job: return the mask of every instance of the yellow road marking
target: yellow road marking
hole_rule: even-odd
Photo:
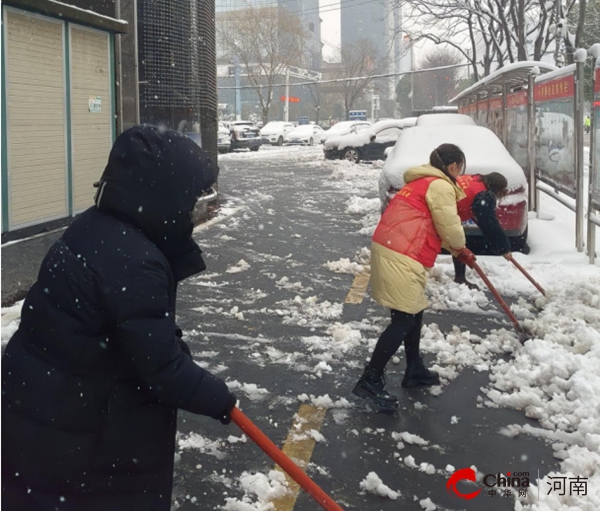
[[[362,303],[370,278],[370,273],[368,269],[365,269],[365,271],[355,276],[353,283],[345,299],[345,303],[352,304],[358,304]]]
[[[316,442],[308,433],[312,430],[319,431],[326,413],[326,409],[322,408],[318,408],[312,405],[303,404],[298,411],[283,447],[282,451],[296,463],[305,472],[309,462]],[[299,485],[292,479],[277,465],[275,469],[284,473],[289,486],[290,491],[284,496],[272,501],[275,511],[291,511],[294,507],[298,495],[301,489]]]

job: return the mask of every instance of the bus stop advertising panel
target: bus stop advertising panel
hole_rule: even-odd
[[[528,148],[528,124],[527,91],[521,91],[507,95],[507,102],[508,141],[507,148],[512,157],[517,161],[524,171],[528,172],[529,165]]]
[[[574,198],[576,189],[575,182],[575,155],[574,116],[575,110],[574,99],[575,85],[573,72],[569,69],[569,74],[546,81],[535,80],[534,97],[536,113],[536,160],[535,165],[537,178]]]

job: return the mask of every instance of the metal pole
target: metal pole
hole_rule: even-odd
[[[583,230],[584,222],[584,153],[583,149],[584,141],[583,127],[584,119],[584,68],[585,62],[576,62],[575,89],[575,114],[574,118],[575,144],[575,173],[576,195],[576,247],[578,252],[582,252],[584,248]]]
[[[538,194],[536,188],[535,168],[536,152],[535,142],[536,122],[534,97],[535,75],[529,73],[528,78],[527,103],[528,129],[528,157],[529,179],[529,211],[538,211]]]
[[[240,73],[239,58],[236,56],[234,59],[234,66],[235,88],[236,86],[235,95],[235,104],[236,120],[240,121],[242,117],[241,104],[241,92],[240,85],[241,87],[240,78]]]
[[[507,101],[510,89],[508,85],[504,83],[502,93],[502,140],[505,147],[507,147],[508,143],[508,129],[507,106]]]
[[[414,114],[414,70],[411,69],[410,80],[411,78],[411,116],[415,115]]]
[[[289,97],[290,77],[290,73],[289,68],[286,68],[285,102],[284,105],[284,121],[289,122]]]
[[[592,107],[590,113],[591,122],[590,131],[590,149],[589,172],[588,205],[587,243],[588,251],[589,263],[594,265],[596,254],[596,226],[592,221],[593,195],[593,189],[595,170],[600,164],[600,162],[595,162],[595,145],[597,142],[595,139],[595,131],[597,127],[595,125],[595,110],[600,109],[600,105],[595,106],[595,96],[592,96]],[[597,71],[594,69],[592,84],[592,91],[596,90],[596,81]]]

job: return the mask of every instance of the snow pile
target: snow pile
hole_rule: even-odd
[[[513,436],[522,432],[554,441],[555,457],[562,459],[561,474],[548,474],[552,476],[588,477],[588,497],[573,495],[559,496],[557,492],[541,492],[541,509],[564,511],[572,509],[600,509],[600,277],[580,276],[564,283],[559,292],[548,292],[545,308],[536,319],[525,320],[524,324],[534,332],[536,338],[526,343],[508,363],[500,359],[491,369],[491,387],[485,390],[488,404],[523,409],[528,417],[537,419],[545,429],[515,426],[504,429],[503,433]],[[550,481],[546,477],[541,483],[544,489]]]
[[[363,227],[359,230],[359,234],[371,237],[373,234],[381,216],[381,208],[379,198],[373,198],[369,199],[359,196],[353,196],[348,199],[346,212],[351,215],[360,216],[360,221]]]
[[[21,300],[10,307],[2,308],[1,313],[1,345],[3,346],[8,343],[13,334],[17,331],[20,323],[21,310],[25,300]]]
[[[425,446],[429,444],[429,441],[425,440],[417,435],[406,432],[402,432],[398,433],[396,432],[392,432],[392,438],[397,441],[401,440],[409,444],[421,446]]]
[[[395,500],[401,495],[400,492],[393,491],[387,486],[386,486],[375,472],[370,472],[364,480],[360,482],[360,488],[361,488],[369,493],[383,497],[386,497],[390,499]]]
[[[242,272],[247,270],[251,267],[250,266],[246,261],[242,259],[236,264],[238,265],[231,266],[225,271],[228,273],[237,273]]]
[[[482,290],[478,291],[469,289],[466,285],[457,284],[453,280],[445,271],[444,267],[440,265],[435,265],[429,272],[429,280],[425,290],[425,293],[430,303],[430,308],[435,311],[447,310],[460,311],[479,314],[483,313],[485,307],[489,304],[489,300]]]
[[[290,282],[290,279],[284,275],[280,280],[275,282],[276,288],[293,291],[300,291],[304,290],[302,283],[300,281],[296,282]],[[305,291],[312,290],[312,288],[307,288]]]
[[[178,440],[178,446],[180,451],[188,449],[195,449],[202,453],[214,456],[218,459],[224,459],[227,455],[220,450],[221,444],[218,440],[212,441],[203,437],[196,433],[190,433],[188,436],[182,435]]]
[[[330,337],[310,336],[302,338],[302,341],[307,348],[304,352],[321,361],[330,363],[336,361],[345,362],[347,358],[347,354],[357,347],[361,345],[364,341],[361,331],[353,328],[348,325],[337,322],[326,330]]]
[[[241,500],[234,498],[226,498],[226,504],[221,508],[227,511],[271,511],[276,509],[271,501],[284,497],[289,491],[285,476],[282,472],[275,470],[271,470],[267,475],[260,473],[243,472],[239,479],[239,486],[243,490],[244,494]]]
[[[369,130],[364,130],[358,133],[349,133],[338,136],[329,136],[324,144],[324,148],[335,148],[339,150],[342,150],[348,147],[361,147],[368,144],[371,140],[371,137],[376,136],[372,130],[368,129]]]
[[[314,406],[318,408],[333,409],[343,409],[352,408],[353,405],[345,398],[341,398],[336,401],[333,401],[328,394],[321,396],[316,397],[313,395],[302,394],[298,396],[298,400],[304,403],[310,401]]]
[[[329,261],[324,265],[331,271],[337,273],[357,275],[364,272],[364,267],[356,262],[352,262],[347,258],[343,258],[333,262]]]
[[[426,511],[435,511],[438,507],[432,502],[430,498],[426,498],[419,501],[419,505]]]
[[[281,302],[280,303],[292,306],[294,308],[286,309],[276,309],[274,312],[283,318],[281,322],[285,325],[293,325],[314,327],[325,326],[327,321],[341,318],[343,310],[343,304],[339,303],[333,304],[328,301],[318,302],[317,296],[312,296],[305,299],[297,295],[293,300]]]
[[[234,390],[240,390],[252,401],[262,401],[269,393],[267,389],[258,387],[256,384],[241,383],[236,380],[226,382],[229,389],[233,391]]]

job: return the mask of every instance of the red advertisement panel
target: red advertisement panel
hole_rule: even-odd
[[[570,75],[552,80],[535,85],[534,92],[534,100],[537,102],[553,100],[573,97],[575,89],[574,79],[574,75]]]
[[[502,107],[502,98],[494,98],[490,100],[490,110],[494,110],[501,109]]]
[[[600,94],[600,68],[597,68],[595,71],[595,83],[594,90],[596,94]]]
[[[510,108],[525,105],[527,104],[527,91],[521,91],[508,95],[507,100],[507,104],[508,108]]]

